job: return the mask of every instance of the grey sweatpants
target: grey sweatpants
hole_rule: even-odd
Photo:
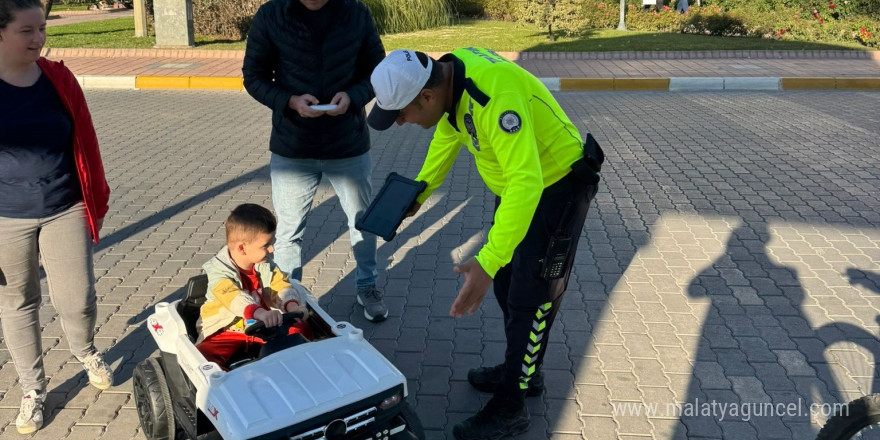
[[[63,212],[49,217],[37,219],[21,219],[0,217],[0,322],[3,332],[3,339],[14,361],[23,393],[36,389],[44,393],[46,383],[42,357],[41,330],[38,314],[42,300],[41,295],[39,265],[41,261],[47,277],[50,299],[61,319],[61,325],[72,353],[80,358],[95,351],[94,338],[97,311],[91,235],[88,231],[85,207],[81,202]]]

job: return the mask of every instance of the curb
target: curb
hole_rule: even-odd
[[[146,76],[137,76],[135,79],[135,87],[138,89],[188,89],[211,90],[244,90],[242,77],[201,77],[197,76],[185,77],[168,77]]]
[[[673,77],[669,78],[539,78],[550,91],[719,91],[723,90],[740,91],[822,90],[880,90],[880,77],[825,77],[811,78],[789,77]],[[174,76],[121,76],[83,75],[76,77],[82,88],[91,89],[156,89],[243,90],[243,79],[239,77]]]
[[[772,91],[795,90],[880,90],[880,77],[829,77],[811,78],[789,77],[673,77],[665,78],[541,78],[542,82],[552,91],[604,91],[651,90],[680,91]]]
[[[538,60],[687,60],[710,59],[844,59],[849,60],[868,59],[880,61],[880,51],[854,50],[793,50],[789,51],[773,50],[705,50],[701,51],[620,51],[598,52],[499,52],[499,54],[513,61]],[[168,57],[179,58],[204,58],[243,59],[245,50],[164,49],[59,48],[44,47],[40,55],[52,58],[75,57],[127,57],[150,58]],[[426,52],[436,59],[446,52]]]
[[[115,9],[87,10],[57,10],[51,11],[49,17],[52,19],[77,16],[111,14],[128,10],[131,9],[121,8]]]

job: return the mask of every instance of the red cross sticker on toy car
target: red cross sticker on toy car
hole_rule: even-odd
[[[160,324],[158,322],[155,318],[151,318],[149,321],[149,325],[151,326],[153,330],[156,334],[161,336],[164,332],[164,327]]]

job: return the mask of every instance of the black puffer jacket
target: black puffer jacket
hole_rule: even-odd
[[[329,14],[325,31],[314,31],[303,21],[307,11],[299,0],[271,0],[258,9],[248,36],[243,67],[244,86],[250,95],[273,111],[270,151],[289,158],[335,159],[352,157],[365,153],[370,147],[369,132],[366,125],[364,107],[374,96],[369,79],[374,67],[386,56],[368,7],[356,0],[330,0],[321,10]],[[287,106],[292,95],[312,94],[323,104],[328,103],[340,91],[346,91],[352,101],[346,114],[335,116],[324,115],[316,118],[303,118]]]

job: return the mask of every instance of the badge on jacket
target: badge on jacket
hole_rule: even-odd
[[[513,110],[509,110],[502,113],[499,119],[499,124],[502,130],[508,133],[512,134],[518,132],[521,128],[521,124],[522,124],[520,116]]]

